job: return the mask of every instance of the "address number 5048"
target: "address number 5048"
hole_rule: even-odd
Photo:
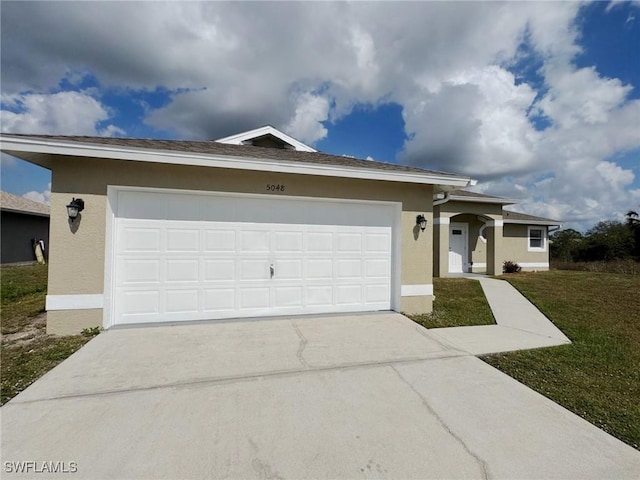
[[[285,191],[285,185],[279,184],[267,184],[266,186],[266,190],[268,191],[277,192],[281,192]]]

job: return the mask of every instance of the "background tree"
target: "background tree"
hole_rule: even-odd
[[[584,238],[581,233],[573,229],[567,229],[554,232],[550,236],[550,255],[551,259],[563,261],[567,262],[576,261],[580,258],[581,252],[583,248],[583,242]]]
[[[640,260],[640,215],[635,211],[629,210],[626,215],[626,225],[631,231],[634,238],[634,243],[633,256],[638,260]]]
[[[635,239],[632,231],[627,224],[617,221],[604,221],[597,224],[587,232],[584,247],[580,254],[581,260],[590,261],[607,261],[632,257],[635,249]]]

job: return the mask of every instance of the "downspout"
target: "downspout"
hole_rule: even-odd
[[[434,207],[446,203],[450,200],[450,192],[445,192],[444,196],[442,199],[433,201],[433,205]]]

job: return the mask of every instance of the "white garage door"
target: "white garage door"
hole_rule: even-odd
[[[120,190],[112,206],[115,215],[113,292],[111,296],[112,324],[177,321],[293,314],[389,310],[391,306],[393,227],[397,207],[392,204],[381,204],[304,200],[267,196],[242,196],[145,192]]]

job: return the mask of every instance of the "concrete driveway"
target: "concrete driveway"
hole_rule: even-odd
[[[2,478],[13,478],[19,462],[29,461],[30,479],[53,467],[69,471],[52,476],[67,478],[134,479],[155,478],[405,478],[640,478],[640,453],[475,358],[438,341],[429,332],[397,313],[264,320],[112,330],[102,334],[2,408]]]

